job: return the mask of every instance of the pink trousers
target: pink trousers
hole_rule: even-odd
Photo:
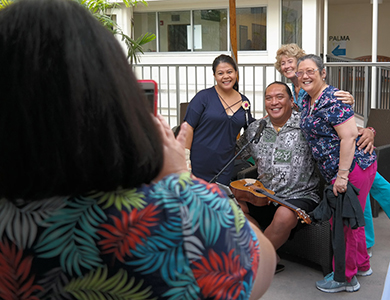
[[[356,274],[358,270],[365,271],[370,268],[369,256],[367,252],[366,240],[364,227],[360,227],[356,229],[351,229],[350,227],[344,226],[345,249],[346,249],[345,257],[346,263],[345,273],[347,282],[350,282],[352,278]],[[371,165],[371,166],[364,170],[356,164],[354,170],[349,175],[349,182],[353,184],[356,187],[360,189],[358,198],[364,212],[367,197],[374,180],[377,168],[377,161]],[[333,262],[333,270],[334,268],[334,260]]]

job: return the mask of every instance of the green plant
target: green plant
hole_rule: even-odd
[[[126,35],[113,19],[108,15],[108,11],[117,7],[118,7],[118,3],[111,3],[106,0],[75,0],[85,7],[106,27],[115,35],[121,36],[121,40],[125,42],[127,49],[127,59],[129,59],[131,64],[135,62],[139,61],[139,53],[144,53],[143,46],[156,38],[155,34],[149,33],[142,35],[136,39],[131,38],[130,36]],[[144,0],[122,0],[126,7],[135,6],[139,3],[146,5],[148,3]]]

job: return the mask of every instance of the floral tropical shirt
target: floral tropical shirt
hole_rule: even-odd
[[[350,105],[346,104],[341,101],[338,101],[334,94],[338,89],[332,86],[328,86],[323,92],[312,108],[310,104],[311,100],[310,95],[307,94],[303,101],[303,106],[301,122],[300,126],[312,150],[313,157],[317,162],[320,172],[328,183],[337,175],[339,165],[340,143],[340,139],[334,127],[347,121],[354,116],[354,112]],[[356,163],[364,170],[376,161],[376,156],[375,152],[371,155],[361,150],[360,151],[356,145],[354,157],[351,167],[351,171]],[[357,142],[360,138],[360,135],[356,140]]]
[[[264,118],[267,123],[259,143],[252,143],[240,154],[245,160],[252,156],[255,159],[258,171],[259,179],[266,188],[274,191],[277,196],[283,199],[292,199],[303,198],[310,199],[316,202],[319,201],[318,191],[319,177],[315,167],[315,162],[312,157],[310,149],[299,128],[300,113],[293,111],[291,116],[279,132],[275,130],[268,116]],[[237,151],[247,144],[256,133],[261,120],[257,120],[251,124],[237,142]]]
[[[4,199],[0,199],[0,231],[1,235],[0,250],[0,299],[7,299],[248,299],[251,292],[259,261],[258,241],[241,211],[233,201],[227,199],[217,186],[192,177],[188,172],[180,175],[171,175],[152,185],[145,185],[137,189],[119,190],[110,193],[94,192],[87,195],[72,197],[58,197],[30,202],[19,200],[14,203]]]

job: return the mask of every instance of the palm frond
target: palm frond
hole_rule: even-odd
[[[139,53],[144,54],[143,44],[144,45],[152,41],[156,38],[156,35],[152,33],[147,32],[146,34],[142,35],[135,40],[124,34],[122,36],[122,40],[124,40],[128,50],[127,58],[130,59],[131,64],[139,61],[139,56],[138,58]]]
[[[42,221],[50,216],[58,209],[65,205],[60,197],[51,201],[44,200],[40,201],[35,201],[19,207],[12,202],[6,199],[1,199],[0,202],[3,208],[0,212],[0,236],[6,236],[16,244],[19,248],[23,248],[31,247],[37,236],[38,228]]]
[[[133,208],[138,209],[143,209],[146,205],[145,196],[143,192],[139,192],[135,189],[119,189],[112,192],[103,193],[105,192],[100,192],[90,195],[89,197],[97,200],[98,205],[101,205],[104,210],[114,205],[120,212],[126,207],[130,212]]]
[[[109,277],[107,267],[104,267],[89,273],[83,278],[74,279],[65,287],[65,291],[73,295],[77,299],[148,299],[152,295],[151,287],[147,287],[146,289],[142,290],[143,281],[142,280],[136,284],[134,277],[128,279],[127,272],[122,269],[117,272],[113,277]]]
[[[107,218],[104,213],[96,203],[96,201],[92,199],[80,197],[81,198],[73,198],[66,202],[67,207],[60,210],[53,216],[45,220],[46,223],[50,223],[51,226],[46,229],[40,237],[35,249],[39,257],[48,258],[59,256],[61,265],[64,271],[70,274],[76,273],[77,275],[81,276],[80,266],[89,269],[95,268],[101,266],[101,259],[99,256],[99,250],[96,245],[93,238],[97,238],[96,232],[97,230],[96,226],[102,222]]]
[[[4,8],[8,6],[14,2],[14,0],[0,0],[0,9]]]

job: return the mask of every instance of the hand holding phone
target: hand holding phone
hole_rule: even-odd
[[[157,97],[158,89],[156,81],[152,80],[138,80],[139,83],[142,89],[143,89],[150,107],[151,112],[156,116],[157,114]]]

